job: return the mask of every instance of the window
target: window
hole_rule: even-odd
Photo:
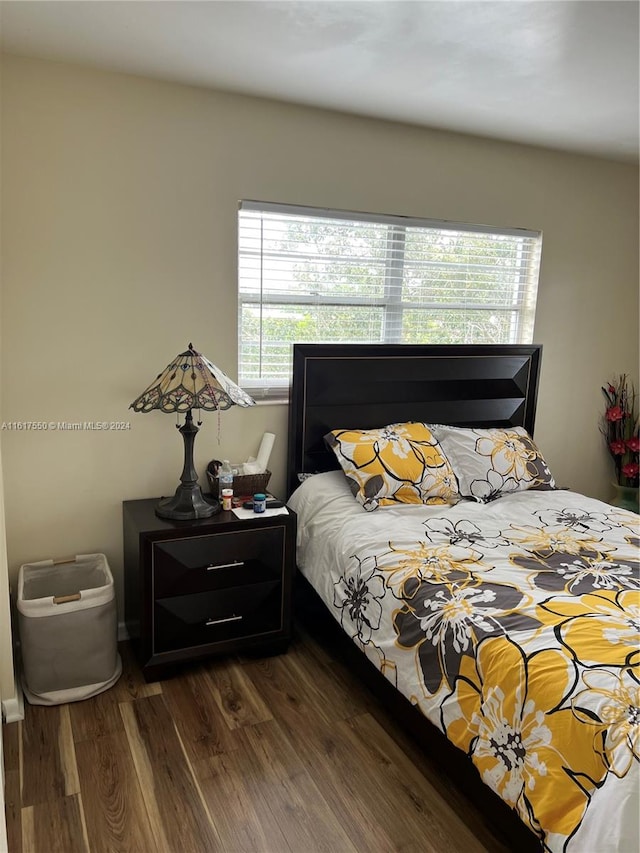
[[[542,237],[540,232],[338,211],[247,201],[241,202],[239,214],[239,383],[255,397],[284,398],[289,387],[292,342],[413,343],[531,343],[532,339]]]

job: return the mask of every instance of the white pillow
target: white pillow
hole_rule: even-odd
[[[555,489],[555,482],[547,464],[528,432],[522,427],[475,429],[436,425],[429,425],[440,444],[457,478],[461,496],[475,499],[479,502],[486,502],[500,497],[507,493],[532,489]]]

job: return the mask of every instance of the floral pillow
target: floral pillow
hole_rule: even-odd
[[[523,427],[476,429],[459,428],[439,425],[430,425],[450,463],[456,475],[461,496],[473,498],[479,502],[486,502],[500,497],[507,493],[532,489],[555,489],[555,483],[547,464],[533,440]]]
[[[459,497],[455,476],[436,438],[428,427],[421,423],[403,423],[370,430],[334,430],[325,436],[325,441],[334,452],[346,476],[356,500],[367,510],[373,510],[380,506],[408,503],[417,504],[425,503],[434,504],[456,503]]]

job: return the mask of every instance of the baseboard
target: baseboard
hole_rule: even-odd
[[[2,719],[4,723],[10,723],[22,720],[24,719],[24,699],[21,687],[16,676],[15,687],[15,696],[8,699],[2,700]]]

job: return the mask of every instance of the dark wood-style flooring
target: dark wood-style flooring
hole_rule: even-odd
[[[83,702],[51,707],[26,706],[24,721],[3,726],[9,853],[59,853],[123,851],[190,853],[262,851],[266,853],[365,853],[432,853],[507,850],[486,828],[478,811],[442,778],[426,756],[391,719],[365,687],[309,635],[298,629],[288,654],[264,659],[239,658],[216,660],[185,668],[174,678],[146,685],[126,643],[121,646],[124,674],[111,690]]]

